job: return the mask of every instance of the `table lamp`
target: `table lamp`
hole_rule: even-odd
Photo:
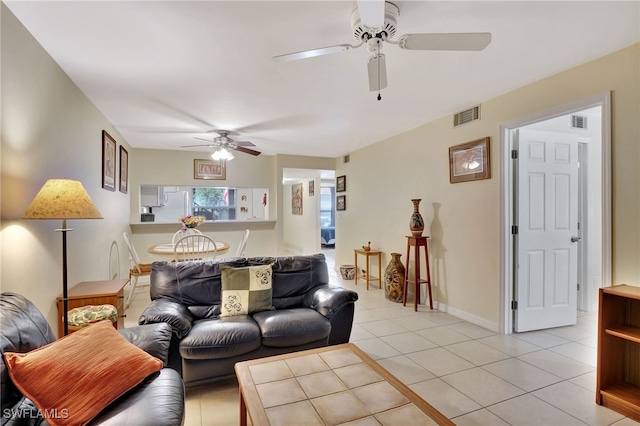
[[[102,215],[95,206],[81,182],[67,179],[49,179],[45,183],[24,213],[21,218],[45,220],[62,219],[62,228],[56,230],[62,232],[63,264],[63,315],[64,335],[68,334],[67,254],[66,233],[74,229],[67,228],[66,219],[103,219]]]

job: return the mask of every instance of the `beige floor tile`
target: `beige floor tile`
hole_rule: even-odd
[[[436,376],[441,376],[458,372],[467,369],[474,368],[475,365],[454,354],[443,348],[437,348],[408,354],[407,357]]]
[[[476,340],[472,341],[468,341],[449,345],[445,348],[464,359],[478,366],[479,366],[495,362],[509,358],[510,356],[504,353],[482,343]]]
[[[625,416],[602,406],[594,404],[590,399],[595,397],[593,393],[575,384],[565,381],[536,391],[531,394],[590,425],[608,425],[620,420]]]
[[[494,375],[480,368],[475,368],[467,370],[441,377],[441,379],[462,393],[483,406],[487,406],[521,395],[526,392],[525,391]]]
[[[415,425],[425,426],[436,425],[436,422],[412,404],[408,404],[403,406],[379,413],[375,415],[376,419],[384,426]]]
[[[512,425],[551,426],[549,425],[576,426],[583,426],[586,424],[576,418],[529,394],[520,396],[486,408],[500,418]]]
[[[517,358],[519,359],[564,379],[570,379],[594,370],[594,367],[585,364],[547,350],[543,350],[523,355]]]
[[[361,327],[378,337],[393,335],[409,331],[409,330],[390,320],[384,319],[385,320],[373,321],[364,323],[360,323]]]
[[[451,419],[458,426],[508,426],[510,425],[486,409],[482,409]]]
[[[561,381],[561,378],[531,365],[523,361],[513,358],[482,366],[482,368],[494,375],[503,379],[525,391],[530,392]]]
[[[470,340],[470,338],[449,328],[445,326],[439,326],[432,328],[424,329],[416,331],[416,335],[417,334],[438,345],[443,346]]]
[[[436,344],[413,332],[407,332],[381,337],[382,340],[403,354],[420,351],[437,347]]]
[[[520,339],[511,335],[495,335],[479,339],[478,341],[486,345],[512,356],[517,356],[536,351],[541,349],[541,347],[535,345]]]

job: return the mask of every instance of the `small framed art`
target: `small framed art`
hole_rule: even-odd
[[[340,176],[339,175],[336,179],[336,192],[345,192],[346,190],[346,176],[344,175]]]
[[[224,160],[194,159],[194,179],[215,180],[226,180],[226,161]]]
[[[119,153],[120,155],[120,161],[119,174],[120,178],[119,183],[119,191],[126,194],[128,191],[128,152],[121,144]]]
[[[292,184],[292,215],[303,215],[303,183]]]
[[[342,211],[346,210],[346,195],[341,195],[336,197],[336,210],[338,211]]]
[[[102,188],[112,191],[115,191],[116,179],[116,142],[104,129],[102,132]]]
[[[309,196],[314,196],[315,188],[315,182],[314,180],[310,180],[309,183]]]
[[[455,183],[486,179],[491,178],[490,161],[490,138],[486,137],[474,141],[450,147],[449,149],[450,183]]]

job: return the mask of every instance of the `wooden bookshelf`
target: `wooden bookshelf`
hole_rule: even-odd
[[[636,421],[640,421],[640,287],[625,285],[619,285],[600,289],[599,300],[598,347],[596,395],[596,402],[622,414]]]

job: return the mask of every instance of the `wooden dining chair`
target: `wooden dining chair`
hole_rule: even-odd
[[[202,234],[202,232],[195,228],[191,228],[188,230],[183,230],[181,229],[174,233],[173,237],[172,238],[172,244],[176,245],[175,244],[178,239],[190,233],[197,234]]]
[[[176,262],[193,260],[199,260],[207,258],[212,259],[216,257],[216,253],[217,247],[215,241],[207,235],[203,234],[190,234],[182,237],[177,240],[174,246],[174,259]]]
[[[250,230],[246,229],[244,232],[239,244],[238,248],[237,248],[235,256],[238,257],[244,257],[245,255],[245,251],[247,242],[250,234]]]
[[[151,272],[151,264],[142,264],[135,248],[128,233],[123,231],[123,238],[129,250],[129,257],[130,263],[129,274],[129,278],[131,282],[131,290],[125,303],[125,307],[129,306],[135,292],[139,276],[150,276]]]

